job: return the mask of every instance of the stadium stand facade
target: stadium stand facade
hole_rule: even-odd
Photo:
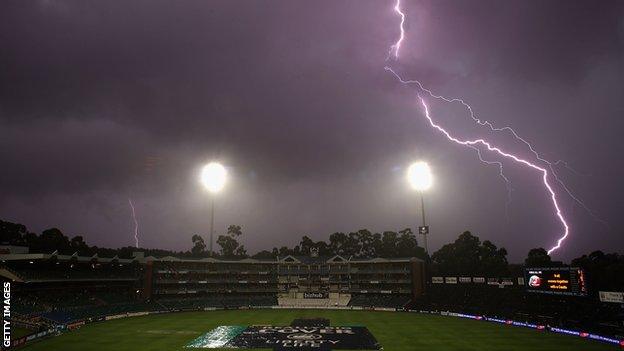
[[[148,271],[152,271],[153,282],[144,288],[153,290],[145,294],[160,300],[183,296],[196,302],[202,300],[210,301],[212,295],[216,301],[226,294],[233,294],[253,304],[275,302],[280,305],[294,307],[327,306],[347,306],[354,294],[365,296],[385,295],[389,300],[392,295],[400,295],[406,298],[398,307],[402,307],[424,293],[424,263],[416,258],[404,259],[388,259],[378,258],[366,260],[346,259],[340,256],[328,257],[301,257],[287,256],[273,260],[246,259],[234,261],[209,258],[198,260],[185,260],[173,257],[167,257],[157,260],[148,260]]]

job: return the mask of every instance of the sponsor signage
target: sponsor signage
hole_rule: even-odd
[[[615,292],[603,291],[599,291],[599,297],[601,302],[620,303],[624,303],[624,292]]]
[[[514,285],[513,280],[510,278],[503,278],[501,282],[501,285]]]
[[[485,278],[483,277],[473,277],[473,283],[485,283]]]
[[[85,325],[85,321],[83,320],[69,324],[67,324],[67,328],[68,330],[72,330],[77,329],[84,325]]]
[[[497,278],[487,278],[487,284],[490,285],[499,285],[499,279]]]
[[[306,325],[302,322],[302,325],[280,326],[220,326],[194,340],[185,347],[192,348],[213,348],[270,349],[275,351],[292,350],[377,350],[381,349],[379,344],[367,328],[363,326],[340,326],[318,325]]]
[[[328,298],[328,294],[324,292],[305,292],[302,296],[306,299],[324,299]]]
[[[149,315],[149,312],[130,312],[132,313],[127,313],[126,316],[129,317],[142,316]]]
[[[21,345],[25,343],[27,338],[23,337],[16,340],[13,340],[12,345],[13,347]]]
[[[432,277],[432,283],[435,284],[440,284],[444,283],[444,278],[442,277]]]
[[[525,286],[528,292],[536,292],[549,294],[566,295],[583,296],[587,295],[585,280],[584,271],[579,268],[571,267],[547,267],[543,268],[529,268],[525,269]]]
[[[470,283],[472,282],[472,278],[470,277],[459,277],[459,282],[462,283]]]
[[[457,277],[445,277],[445,283],[448,284],[457,284]]]
[[[578,337],[596,340],[617,345],[624,346],[624,340],[599,335],[586,332],[560,328],[539,324],[535,324],[524,322],[505,319],[495,318],[484,316],[466,314],[443,311],[438,312],[436,311],[432,311],[420,310],[415,312],[427,314],[438,314],[443,316],[447,316],[479,320],[511,326],[530,328],[540,331],[545,331],[576,336]]]

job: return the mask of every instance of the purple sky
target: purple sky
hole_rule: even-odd
[[[405,169],[413,160],[427,159],[435,175],[435,186],[426,194],[431,249],[437,249],[467,229],[508,249],[511,261],[519,261],[531,247],[550,247],[562,231],[537,173],[505,162],[514,191],[506,216],[506,188],[495,167],[482,165],[474,152],[452,143],[428,126],[416,99],[416,90],[402,86],[383,69],[389,46],[398,36],[398,20],[391,1],[81,1],[6,1],[0,3],[0,219],[21,222],[36,231],[55,226],[69,235],[84,235],[91,244],[114,247],[133,245],[133,223],[127,199],[131,196],[139,218],[141,246],[187,250],[193,234],[208,234],[209,198],[197,180],[201,164],[216,158],[226,165],[232,177],[217,201],[216,228],[222,234],[227,224],[241,224],[244,232],[243,243],[252,251],[296,243],[302,235],[325,240],[329,233],[367,228],[374,231],[397,230],[419,224],[418,198],[404,180]],[[404,0],[407,36],[399,60],[392,66],[405,77],[419,79],[437,93],[465,98],[482,118],[501,126],[511,125],[548,159],[565,159],[577,172],[557,168],[566,185],[610,226],[602,225],[565,195],[561,201],[571,227],[570,239],[554,257],[565,260],[593,250],[620,251],[624,246],[622,132],[624,125],[624,1],[412,1]],[[461,136],[491,135],[474,126],[463,109],[432,103],[432,112],[443,126]],[[525,156],[527,151],[502,134],[495,141]]]

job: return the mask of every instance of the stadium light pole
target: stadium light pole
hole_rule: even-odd
[[[211,162],[204,166],[201,173],[201,181],[204,186],[211,194],[211,211],[210,234],[209,252],[211,257],[213,256],[213,247],[214,225],[214,220],[215,198],[217,193],[222,190],[225,184],[227,176],[227,172],[224,166],[216,162]]]
[[[418,229],[419,234],[423,235],[425,250],[426,254],[428,252],[427,236],[429,233],[429,228],[426,224],[424,201],[424,192],[432,186],[432,176],[431,171],[427,163],[422,161],[411,164],[407,171],[407,179],[413,189],[419,191],[421,202],[422,225]]]

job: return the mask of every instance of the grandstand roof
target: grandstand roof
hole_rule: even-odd
[[[76,252],[72,255],[60,255],[55,252],[51,254],[36,253],[38,254],[10,254],[0,255],[0,261],[38,260],[46,260],[50,259],[55,258],[59,260],[76,260],[80,262],[89,262],[94,261],[106,263],[109,262],[126,263],[130,263],[134,261],[141,261],[137,259],[123,259],[116,256],[111,258],[107,258],[99,257],[96,254],[92,256],[78,256]]]
[[[203,262],[226,263],[274,263],[289,262],[305,264],[317,264],[346,262],[355,263],[380,263],[403,262],[418,261],[422,262],[422,260],[414,257],[408,258],[346,258],[339,255],[332,256],[318,257],[291,255],[275,259],[255,259],[251,258],[235,259],[218,259],[210,257],[206,258],[181,258],[173,256],[167,256],[159,258],[153,256],[143,257],[137,256],[131,259],[115,257],[110,258],[100,257],[96,254],[92,256],[80,256],[76,253],[69,255],[61,255],[56,252],[49,254],[39,253],[19,254],[0,254],[0,261],[40,260],[46,260],[55,258],[62,261],[76,260],[80,262],[89,262],[94,261],[102,263],[114,262],[119,263],[130,263],[135,262],[144,263],[150,261],[173,262]]]

